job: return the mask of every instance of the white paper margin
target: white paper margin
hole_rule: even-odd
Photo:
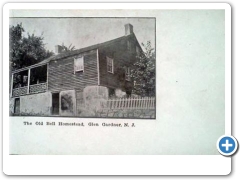
[[[80,156],[42,156],[33,155],[17,156],[9,155],[9,116],[8,95],[8,85],[9,81],[8,72],[8,61],[7,61],[9,54],[8,36],[9,32],[9,9],[75,9],[79,8],[84,9],[93,9],[93,4],[89,3],[79,4],[39,4],[38,3],[30,4],[17,3],[15,4],[5,4],[3,11],[3,60],[3,87],[6,86],[3,90],[3,173],[10,175],[95,175],[228,175],[231,171],[231,158],[227,158],[220,155],[216,155],[200,156],[202,155],[181,156],[145,155],[97,156],[96,155]],[[175,4],[140,3],[136,4],[130,3],[126,4],[122,3],[108,4],[94,3],[94,10],[95,9],[180,9],[225,9],[226,25],[225,24],[226,40],[225,45],[226,49],[225,70],[225,134],[231,134],[231,49],[231,8],[229,4],[223,3],[210,3],[206,4],[202,3],[198,4],[179,3]]]

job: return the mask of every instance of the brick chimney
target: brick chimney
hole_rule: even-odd
[[[129,36],[127,35],[133,34],[133,26],[132,25],[128,23],[129,24],[125,24],[125,36]]]
[[[55,54],[60,54],[63,50],[62,46],[58,45],[56,45],[55,48]]]

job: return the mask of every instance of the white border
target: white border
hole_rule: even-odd
[[[35,4],[27,3],[8,3],[4,5],[4,8],[9,9],[36,9],[34,10],[41,9],[60,9],[58,10],[65,9],[227,9],[231,10],[230,4],[226,3],[93,3],[81,3],[48,3],[44,5],[44,3],[33,3]],[[41,16],[44,17],[44,16],[44,12]],[[49,15],[45,15],[47,18],[48,16]]]
[[[227,158],[220,155],[208,156],[163,156],[159,155],[145,156],[88,156],[11,156],[8,154],[9,150],[9,136],[8,105],[4,105],[3,110],[3,173],[10,175],[37,175],[41,174],[50,175],[130,175],[205,175],[228,175],[231,171],[231,158]],[[226,21],[225,30],[226,38],[225,45],[226,49],[225,70],[225,134],[231,134],[231,51],[231,8],[229,4],[223,3],[197,3],[193,4],[185,3],[168,4],[150,3],[152,4],[140,3],[136,4],[132,3],[119,3],[94,3],[94,9],[225,9]],[[45,4],[37,3],[32,4],[28,3],[10,3],[4,5],[3,10],[3,53],[4,51],[3,58],[3,67],[8,67],[8,60],[9,45],[8,43],[9,31],[8,27],[9,23],[9,9],[93,9],[93,4],[89,3],[75,4],[77,3],[67,4],[60,3],[56,5],[52,3]],[[3,96],[3,100],[4,104],[9,104],[8,96]],[[3,80],[3,84],[9,84],[9,78],[7,75]],[[3,74],[8,75],[8,68],[3,68]],[[3,88],[3,94],[8,94],[8,88]]]

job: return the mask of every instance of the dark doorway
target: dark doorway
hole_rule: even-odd
[[[59,115],[59,93],[52,93],[52,114],[55,115]]]
[[[20,98],[15,98],[14,107],[14,112],[15,114],[19,114],[20,112]]]
[[[111,98],[115,96],[115,89],[111,88],[110,87],[108,92],[109,94],[109,98]]]

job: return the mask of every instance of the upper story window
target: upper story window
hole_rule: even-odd
[[[79,57],[75,59],[74,60],[74,70],[75,72],[84,71],[84,56],[80,56],[82,57]]]
[[[114,73],[114,62],[112,58],[107,57],[107,71],[111,73]]]
[[[125,71],[125,80],[130,81],[131,79],[131,71],[129,67],[127,67]]]

